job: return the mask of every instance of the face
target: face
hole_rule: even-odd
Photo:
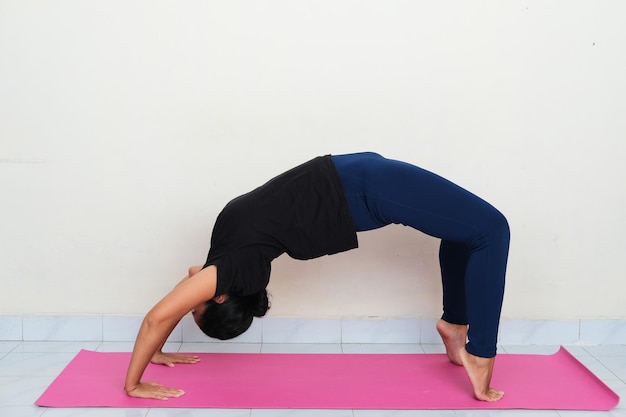
[[[203,302],[192,309],[191,312],[193,316],[195,322],[198,324],[201,317],[205,310],[207,306],[207,302]],[[227,295],[221,295],[216,297],[215,298],[214,296],[213,301],[219,304],[221,304],[227,299]]]
[[[195,322],[198,324],[200,318],[204,312],[206,308],[206,302],[203,302],[192,309],[191,312],[193,316]]]

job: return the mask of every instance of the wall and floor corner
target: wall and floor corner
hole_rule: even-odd
[[[213,221],[225,203],[288,168],[320,154],[370,150],[433,170],[482,196],[506,214],[513,231],[501,336],[529,342],[539,335],[556,343],[624,343],[626,265],[621,261],[626,231],[623,157],[626,153],[626,28],[622,23],[626,3],[618,1],[384,1],[192,1],[186,2],[42,0],[3,0],[0,4],[0,256],[0,340],[64,340],[82,332],[90,338],[127,340],[140,316],[206,255]],[[316,330],[319,324],[332,340],[386,323],[395,335],[410,327],[421,340],[433,336],[428,326],[441,312],[436,240],[399,226],[361,234],[359,250],[304,263],[281,257],[273,265],[271,313],[252,337],[281,338],[281,326]],[[176,337],[185,338],[184,324]]]

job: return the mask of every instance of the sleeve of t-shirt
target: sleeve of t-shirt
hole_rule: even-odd
[[[250,295],[265,289],[268,284],[271,270],[271,266],[270,262],[265,260],[261,254],[257,251],[250,248],[236,250],[228,254],[214,260],[211,264],[216,266],[217,270],[217,278],[216,295],[226,294],[243,295],[241,296]]]
[[[207,267],[212,265],[216,267],[217,271],[216,296],[218,295],[227,294],[230,290],[232,286],[232,274],[230,271],[230,260],[226,257],[221,257],[210,260],[208,260],[203,267],[203,269]]]

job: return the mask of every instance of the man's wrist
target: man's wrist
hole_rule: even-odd
[[[124,389],[124,391],[127,393],[125,394],[130,394],[131,392],[135,390],[139,387],[140,383],[137,384],[133,386],[129,390],[129,388],[125,386]]]

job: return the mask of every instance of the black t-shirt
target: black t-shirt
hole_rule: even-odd
[[[296,259],[305,260],[353,249],[358,246],[356,232],[337,172],[331,158],[327,155],[313,159],[274,178],[262,186],[229,202],[217,218],[211,238],[211,246],[205,266],[216,265],[218,273],[216,294],[227,294],[248,295],[262,290],[268,285],[272,260],[284,253]]]

